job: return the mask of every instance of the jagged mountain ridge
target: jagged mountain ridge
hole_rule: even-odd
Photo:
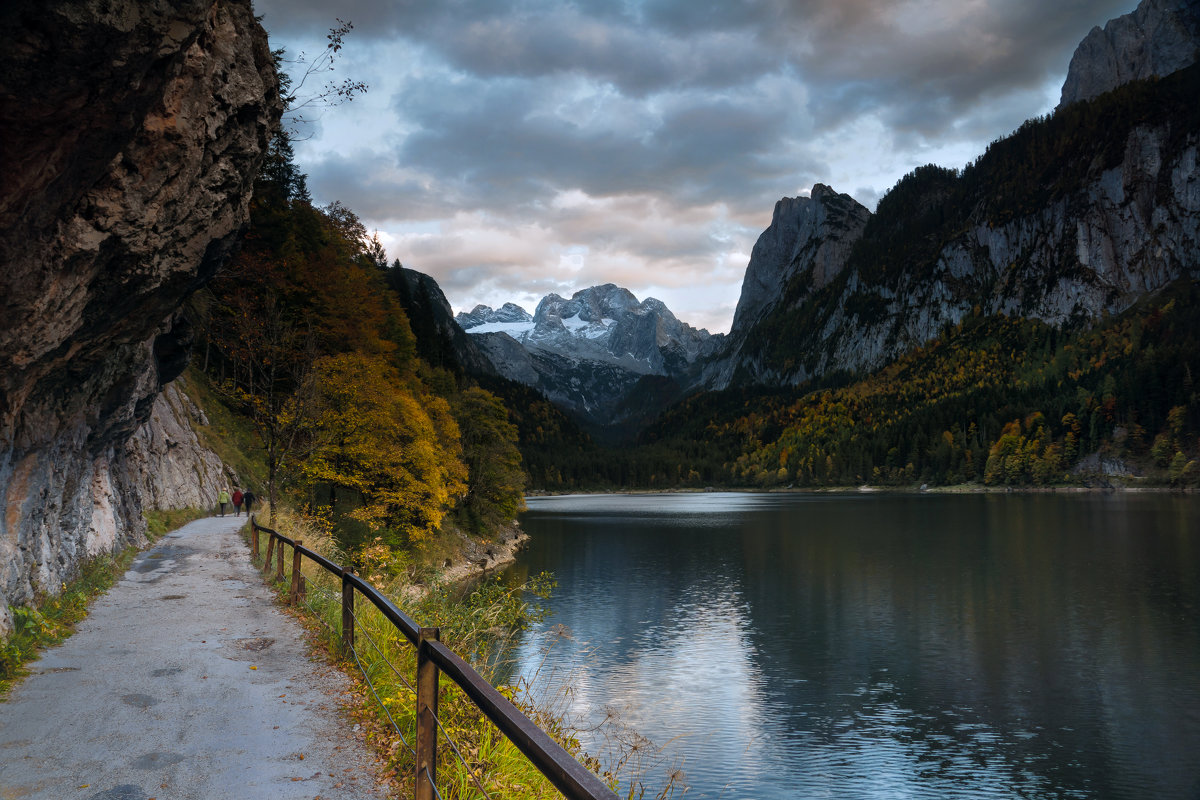
[[[1200,182],[1196,176],[1200,127],[1194,99],[1200,91],[1196,65],[1165,77],[1133,85],[1061,108],[1051,118],[1030,121],[1012,135],[995,143],[963,172],[930,166],[917,169],[889,192],[859,231],[845,230],[838,239],[845,260],[827,266],[834,276],[826,287],[815,289],[808,273],[794,270],[787,254],[757,247],[746,275],[772,276],[782,290],[778,301],[752,325],[737,320],[723,350],[703,370],[707,387],[793,385],[834,371],[867,372],[928,341],[971,313],[1021,315],[1061,325],[1123,311],[1139,298],[1181,277],[1200,275]],[[829,231],[801,229],[798,221],[786,219],[802,248],[822,245]],[[1077,54],[1076,66],[1081,72],[1102,70]],[[1153,10],[1173,4],[1148,0],[1138,11]],[[1160,20],[1147,30],[1181,29]],[[742,297],[755,286],[747,279]]]
[[[485,305],[477,305],[470,313],[464,312],[457,314],[454,318],[464,330],[488,324],[521,324],[533,322],[533,316],[519,306],[508,301],[498,309],[493,309]]]
[[[631,412],[622,405],[644,376],[668,377],[682,387],[693,382],[699,360],[712,353],[724,337],[682,323],[662,302],[651,297],[639,302],[631,292],[612,283],[577,291],[569,300],[553,293],[542,299],[533,315],[509,302],[496,311],[484,305],[456,316],[457,321],[475,339],[500,374],[541,390],[548,398],[597,426],[615,425],[627,419]]]

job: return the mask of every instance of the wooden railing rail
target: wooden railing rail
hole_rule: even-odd
[[[257,558],[259,551],[259,533],[268,534],[264,572],[269,573],[274,559],[276,567],[275,579],[281,583],[284,578],[284,546],[292,547],[292,572],[288,595],[290,603],[295,604],[306,592],[300,561],[304,556],[339,578],[342,584],[342,646],[345,653],[352,653],[355,641],[354,618],[354,594],[360,594],[370,601],[417,650],[415,771],[413,787],[415,800],[432,800],[436,796],[438,723],[437,708],[439,677],[442,673],[459,687],[463,692],[563,795],[571,800],[616,800],[617,795],[597,776],[588,770],[440,640],[439,628],[423,628],[371,585],[353,572],[304,546],[302,540],[295,540],[262,526],[251,516],[252,551]]]

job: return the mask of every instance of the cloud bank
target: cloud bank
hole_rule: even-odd
[[[1134,8],[1129,0],[1038,2],[1031,0],[819,0],[801,3],[784,0],[653,0],[495,3],[490,0],[345,0],[336,14],[355,25],[331,77],[365,79],[372,87],[365,97],[326,112],[306,129],[295,150],[317,201],[341,200],[378,231],[391,257],[435,277],[456,309],[514,301],[529,307],[550,290],[564,294],[609,281],[664,301],[683,321],[715,331],[728,329],[751,247],[779,198],[805,193],[817,181],[849,193],[869,207],[902,175],[925,162],[959,167],[1027,118],[1054,108],[1072,51],[1091,28]],[[326,4],[308,0],[261,0],[256,5],[276,47],[317,53],[333,20]]]

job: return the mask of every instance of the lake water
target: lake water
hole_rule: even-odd
[[[664,761],[646,775],[652,791],[672,766],[685,773],[689,798],[1200,798],[1200,499],[1157,494],[909,495],[856,493],[799,495],[703,494],[573,496],[531,499],[521,522],[533,539],[512,572],[553,571],[558,581],[548,620],[527,635],[516,649],[516,671],[586,729],[581,738],[593,754],[611,759],[632,736],[604,720],[614,717],[663,748]]]

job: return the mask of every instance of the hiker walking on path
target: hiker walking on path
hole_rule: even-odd
[[[225,514],[230,501],[230,496],[228,492],[225,488],[222,488],[219,493],[218,498],[218,502],[220,507],[219,516],[224,517]]]
[[[249,517],[252,509],[252,504],[256,501],[256,497],[250,489],[247,489],[243,495],[243,501],[248,518]]]
[[[235,517],[240,516],[241,507],[243,502],[243,494],[241,490],[235,487],[235,490],[232,496],[232,502],[235,509]]]
[[[339,710],[353,699],[345,675],[311,656],[299,622],[280,610],[252,563],[237,520],[203,518],[166,535],[153,549],[140,555],[113,589],[98,600],[72,636],[29,665],[30,673],[0,705],[0,798],[31,800],[303,800],[383,800],[386,796],[363,736]]]

